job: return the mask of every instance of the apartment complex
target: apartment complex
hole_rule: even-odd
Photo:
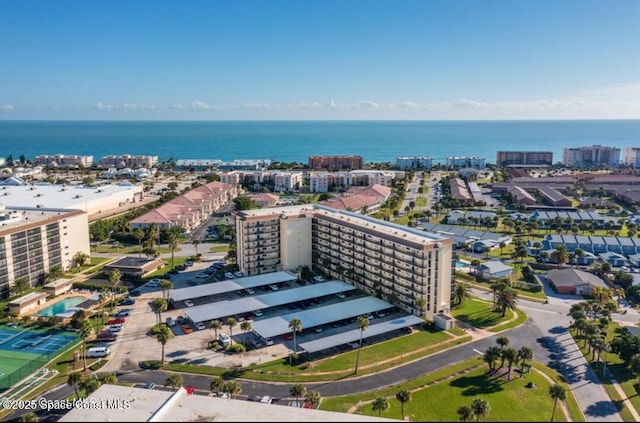
[[[610,147],[598,145],[573,148],[563,148],[563,164],[568,167],[589,168],[601,166],[610,167],[618,167],[620,163],[620,157],[621,149],[614,147]]]
[[[553,153],[546,151],[497,151],[496,164],[503,167],[514,166],[551,166],[553,163]]]
[[[375,185],[390,186],[396,177],[396,173],[392,171],[366,170],[351,170],[353,171],[333,172],[310,172],[308,176],[308,182],[309,192],[328,192],[334,189],[343,189],[355,186],[371,186]]]
[[[363,166],[363,160],[362,156],[309,156],[308,161],[308,167],[312,170],[344,170],[361,169]]]
[[[622,163],[629,166],[636,168],[640,168],[640,147],[625,147],[622,151]]]
[[[94,161],[93,156],[67,155],[57,154],[55,155],[39,155],[35,157],[34,164],[52,168],[61,167],[84,168],[91,167]]]
[[[118,169],[128,167],[135,168],[142,167],[149,168],[155,166],[158,162],[158,156],[133,155],[127,154],[122,155],[110,155],[101,158],[100,163],[101,167],[105,168],[114,167]]]
[[[298,271],[305,266],[334,278],[343,280],[372,295],[378,295],[400,308],[410,313],[430,318],[436,313],[449,310],[450,306],[452,274],[452,241],[439,235],[405,227],[376,219],[319,205],[305,205],[268,209],[239,211],[236,216],[237,261],[241,271],[249,276],[281,270]]]
[[[446,158],[446,164],[447,166],[459,169],[468,167],[471,168],[481,169],[485,167],[485,159],[481,157],[475,156],[450,156]]]
[[[433,165],[433,160],[431,157],[423,156],[418,157],[418,156],[405,156],[401,157],[396,157],[396,164],[397,168],[401,170],[414,169],[430,169]]]
[[[42,208],[17,208],[1,207],[0,212],[0,298],[8,298],[10,294],[10,288],[16,279],[25,278],[32,287],[44,282],[44,278],[53,266],[59,266],[64,270],[68,270],[73,264],[74,257],[77,252],[89,253],[89,239],[87,213],[81,210]]]

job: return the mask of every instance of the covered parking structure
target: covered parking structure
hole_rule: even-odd
[[[183,288],[169,290],[169,297],[172,302],[176,302],[185,300],[218,295],[245,289],[264,286],[272,284],[285,283],[298,280],[296,276],[284,271],[276,272],[223,281]]]
[[[308,329],[341,320],[389,309],[395,306],[375,297],[364,297],[338,303],[306,310],[300,311],[258,321],[252,322],[252,328],[255,333],[265,339],[285,334],[291,331],[289,324],[292,319],[296,318],[301,320],[303,329]]]
[[[343,293],[356,290],[354,286],[341,281],[329,281],[323,283],[277,291],[260,295],[248,296],[234,300],[220,301],[185,309],[185,313],[189,319],[195,323],[208,321],[248,313],[257,310],[263,310],[274,307],[334,294]],[[260,322],[254,322],[253,326]]]
[[[324,337],[299,344],[304,353],[311,355],[334,347],[346,345],[355,341],[359,341],[361,333],[360,329],[353,329],[338,334]],[[405,328],[414,325],[420,324],[425,321],[419,317],[411,315],[407,315],[369,326],[362,333],[362,338],[365,339]]]

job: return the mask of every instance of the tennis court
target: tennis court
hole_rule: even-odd
[[[8,388],[30,374],[40,369],[50,361],[63,352],[79,339],[77,335],[59,330],[36,330],[21,328],[2,327],[0,331],[0,391]]]

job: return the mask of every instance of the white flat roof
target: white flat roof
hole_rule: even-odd
[[[332,347],[349,343],[355,341],[359,341],[360,337],[360,329],[354,329],[337,334],[315,339],[308,342],[300,343],[299,346],[306,352],[311,353],[324,350]],[[422,323],[424,320],[416,316],[411,315],[407,315],[402,317],[376,324],[368,326],[362,334],[363,339],[375,336],[380,334],[389,332],[413,325]]]
[[[302,329],[306,329],[344,319],[375,312],[393,307],[393,305],[375,297],[365,297],[306,310],[293,312],[284,315],[252,322],[252,330],[265,339],[281,335],[290,332],[289,323],[293,318],[297,318],[301,320],[302,324]]]
[[[30,293],[11,301],[10,301],[8,305],[21,305],[25,303],[46,297],[50,294],[47,293],[42,291],[35,291]]]
[[[356,288],[342,281],[328,281],[326,282],[313,285],[280,290],[265,294],[248,296],[241,298],[232,300],[215,302],[186,309],[185,313],[192,321],[197,322],[207,321],[224,317],[242,314],[256,310],[260,310],[313,298],[355,290]]]
[[[115,385],[102,385],[86,400],[99,405],[101,400],[127,400],[128,406],[91,408],[75,407],[58,420],[62,422],[100,422],[119,421],[142,422],[146,421],[155,422],[205,421],[214,422],[256,422],[271,421],[294,422],[348,422],[399,421],[390,419],[347,413],[343,413],[301,408],[235,399],[226,399],[201,395],[187,395],[184,387],[175,392],[137,388]]]
[[[231,292],[243,289],[267,285],[275,283],[294,281],[298,278],[287,272],[282,271],[270,273],[210,283],[196,286],[169,290],[169,298],[174,301],[181,301],[187,299],[191,299]]]

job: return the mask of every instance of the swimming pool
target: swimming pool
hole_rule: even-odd
[[[463,268],[470,267],[470,263],[465,261],[457,260],[455,264],[456,268]]]
[[[63,299],[62,299],[36,313],[36,315],[41,316],[55,316],[60,313],[85,301],[85,297],[68,297]]]

